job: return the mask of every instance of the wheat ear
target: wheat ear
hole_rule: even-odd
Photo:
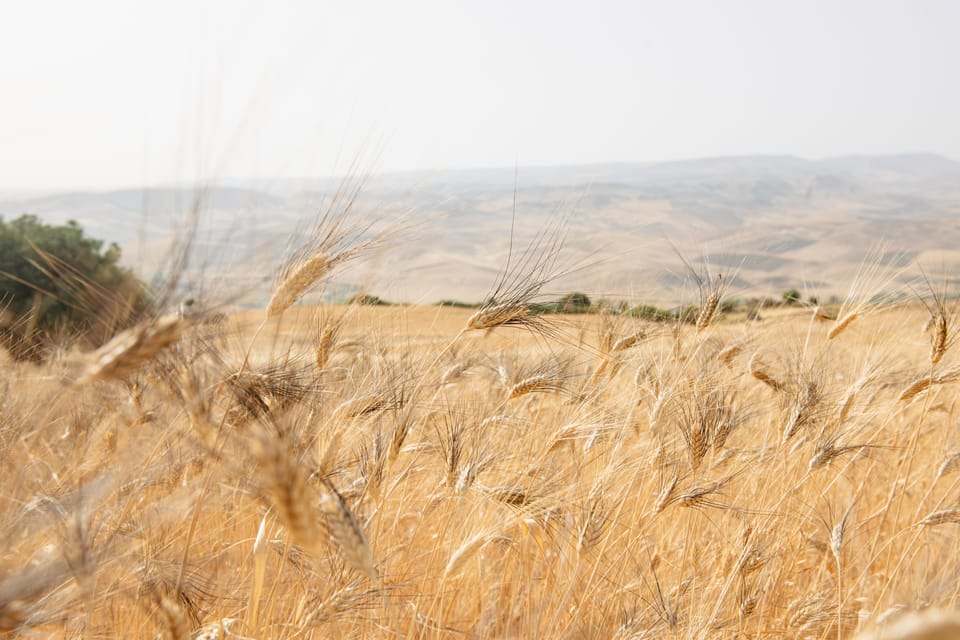
[[[91,361],[79,381],[82,385],[96,380],[119,379],[128,376],[153,359],[163,350],[180,339],[185,323],[178,315],[167,315],[147,325],[125,331],[116,336],[91,356]]]
[[[831,340],[835,338],[846,329],[859,317],[859,313],[856,310],[845,315],[842,319],[838,320],[836,324],[828,334],[828,340]]]
[[[509,391],[508,399],[514,399],[533,392],[551,390],[557,390],[557,384],[553,377],[548,375],[539,375],[530,377],[522,380],[512,386]]]
[[[946,352],[948,344],[948,325],[946,317],[943,313],[937,313],[933,323],[935,329],[931,346],[931,353],[930,357],[932,365],[938,364]]]
[[[916,396],[930,387],[934,382],[934,377],[927,376],[917,380],[901,393],[898,399],[905,402],[911,400]]]
[[[488,544],[495,540],[499,540],[510,543],[511,539],[505,536],[500,536],[487,533],[480,533],[465,541],[450,557],[444,571],[444,579],[455,575],[462,569],[464,564],[476,553]]]
[[[631,348],[648,336],[645,330],[641,329],[629,335],[623,337],[614,342],[611,348],[611,353],[617,353]]]
[[[305,471],[293,456],[285,442],[274,439],[263,443],[256,452],[261,469],[265,472],[269,499],[272,506],[290,535],[297,544],[310,553],[315,554],[320,550],[316,515],[310,508],[313,498]]]
[[[327,324],[322,328],[318,337],[315,352],[315,359],[318,372],[323,370],[329,360],[333,350],[334,342],[337,336],[338,331],[336,326],[332,324]]]
[[[919,524],[923,526],[933,526],[952,523],[960,523],[960,509],[956,508],[949,509],[932,512],[922,520]]]
[[[710,324],[716,313],[720,299],[719,292],[715,291],[708,296],[704,305],[697,318],[696,325],[696,330],[699,332],[705,330]]]
[[[172,640],[190,640],[191,635],[185,614],[179,604],[174,600],[166,596],[163,596],[158,599],[158,608],[166,627],[167,633]]]
[[[468,329],[479,330],[492,329],[501,326],[515,324],[521,324],[528,315],[529,309],[526,305],[513,303],[503,303],[483,308],[476,312],[468,319],[467,324]]]
[[[776,391],[780,391],[784,389],[784,384],[776,379],[763,369],[758,361],[756,353],[749,362],[748,366],[750,374],[757,379]]]
[[[272,318],[278,316],[288,309],[307,289],[331,269],[332,263],[325,254],[317,254],[307,259],[304,263],[287,275],[276,289],[270,299],[266,309],[266,318]]]
[[[717,353],[717,359],[725,364],[729,365],[733,359],[742,351],[742,344],[733,344],[726,347]]]
[[[343,498],[330,483],[325,483],[326,490],[323,494],[320,501],[320,508],[325,517],[329,532],[340,548],[344,560],[355,570],[362,575],[366,576],[375,586],[380,584],[378,572],[374,562],[371,550],[366,538],[359,524]]]

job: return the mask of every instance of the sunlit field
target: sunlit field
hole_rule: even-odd
[[[703,279],[696,318],[652,323],[614,312],[536,315],[528,305],[544,274],[536,269],[507,278],[481,308],[294,304],[302,293],[321,284],[340,265],[322,242],[290,258],[265,309],[225,314],[170,314],[118,336],[98,353],[61,352],[42,365],[5,361],[0,376],[0,515],[0,631],[27,638],[845,638],[898,624],[915,611],[956,608],[959,596],[960,451],[955,316],[934,285],[903,304],[870,305],[862,287],[836,309],[789,307],[753,320],[718,313],[724,292],[720,278]]]

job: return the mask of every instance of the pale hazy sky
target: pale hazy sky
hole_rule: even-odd
[[[720,155],[779,153],[816,157],[853,153],[935,152],[960,160],[960,1],[948,0],[762,0],[521,2],[479,1],[313,2],[72,0],[60,1],[4,2],[0,24],[0,188],[107,187],[229,177],[282,177],[344,173],[359,156],[362,169],[391,170],[663,160]]]

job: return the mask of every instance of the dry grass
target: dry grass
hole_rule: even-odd
[[[268,310],[239,314],[217,329],[167,318],[122,336],[86,361],[81,384],[63,385],[63,363],[6,365],[0,374],[6,392],[0,405],[0,632],[26,637],[313,638],[800,638],[897,637],[915,611],[960,606],[960,499],[959,362],[945,320],[934,319],[932,337],[918,331],[929,314],[919,305],[872,309],[861,304],[830,324],[799,314],[741,326],[719,321],[710,296],[695,325],[649,325],[623,317],[530,318],[523,291],[475,312],[444,308],[308,308],[289,305],[331,268],[306,274],[313,258],[287,268]]]

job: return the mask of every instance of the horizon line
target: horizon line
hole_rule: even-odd
[[[598,167],[647,167],[708,161],[755,159],[790,159],[813,163],[835,160],[864,159],[886,159],[910,157],[930,157],[960,165],[960,161],[941,153],[925,151],[903,151],[891,153],[848,153],[815,157],[811,157],[788,153],[755,153],[695,156],[659,160],[593,161],[574,163],[515,165],[468,165],[440,168],[401,169],[369,172],[365,174],[352,175],[348,173],[288,176],[223,176],[202,182],[192,181],[162,181],[106,186],[88,186],[0,187],[0,195],[17,193],[39,195],[48,195],[74,193],[105,193],[140,190],[172,189],[181,190],[196,190],[214,187],[218,185],[233,186],[237,183],[266,182],[281,183],[353,179],[359,176],[369,179],[452,173],[540,170],[551,170]]]

